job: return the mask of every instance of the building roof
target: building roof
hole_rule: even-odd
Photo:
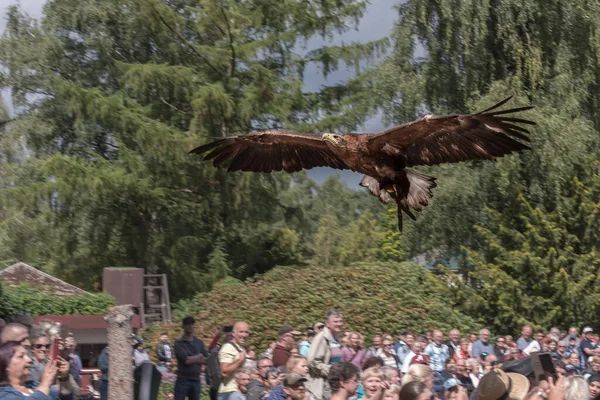
[[[70,316],[41,316],[35,317],[34,322],[36,324],[43,320],[49,320],[60,323],[63,326],[70,330],[104,329],[108,329],[108,325],[104,319],[105,315],[72,315]],[[139,329],[141,325],[140,315],[135,314],[132,319],[132,329]]]
[[[61,280],[22,262],[18,262],[0,271],[0,279],[10,285],[16,285],[24,283],[34,286],[42,286],[57,296],[66,296],[83,295],[90,294],[82,289]]]

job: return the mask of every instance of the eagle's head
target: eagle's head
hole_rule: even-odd
[[[327,142],[332,144],[333,146],[340,147],[345,147],[346,145],[346,141],[344,135],[331,133],[326,133],[322,135],[322,139]]]

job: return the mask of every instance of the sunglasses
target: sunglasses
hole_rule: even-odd
[[[44,348],[46,349],[50,349],[51,344],[35,344],[32,346],[36,349],[40,349]]]

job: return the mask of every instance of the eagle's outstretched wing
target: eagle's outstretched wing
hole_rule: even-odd
[[[504,115],[527,110],[534,107],[523,107],[500,111],[493,111],[507,102],[511,97],[503,101],[487,109],[476,114],[443,116],[427,116],[406,124],[392,128],[368,138],[368,147],[371,152],[382,152],[389,156],[404,157],[406,167],[421,165],[432,165],[482,159],[491,159],[531,148],[526,143],[530,142],[527,130],[515,124],[523,124],[536,125],[531,121]]]
[[[231,161],[228,171],[248,171],[268,173],[274,171],[296,172],[305,169],[324,166],[339,169],[348,169],[344,161],[334,154],[320,136],[315,135],[284,131],[271,130],[242,136],[229,137],[212,142],[193,149],[190,153],[195,154],[202,154],[210,151],[203,160],[214,160],[213,165],[217,166],[230,159]]]

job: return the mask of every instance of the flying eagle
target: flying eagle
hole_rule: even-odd
[[[271,130],[220,139],[196,148],[189,153],[202,154],[210,151],[203,160],[212,160],[215,167],[231,159],[228,171],[247,171],[269,173],[273,171],[297,172],[303,169],[326,166],[337,169],[346,169],[365,174],[360,183],[387,205],[393,197],[398,206],[398,229],[402,232],[402,211],[414,220],[413,210],[419,211],[429,203],[436,178],[406,169],[410,167],[476,160],[490,160],[512,153],[530,149],[528,131],[517,124],[535,125],[533,121],[505,116],[534,108],[530,106],[500,111],[496,109],[509,101],[511,97],[477,114],[439,116],[427,115],[415,121],[388,129],[376,134],[347,134],[327,133],[318,135],[277,130]]]

